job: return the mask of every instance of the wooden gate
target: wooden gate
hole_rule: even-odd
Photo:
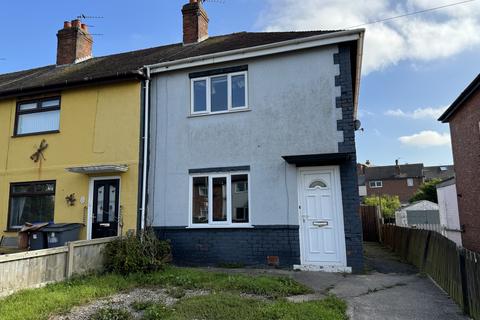
[[[362,222],[363,234],[363,240],[365,241],[380,242],[379,233],[379,228],[378,226],[379,222],[377,212],[377,206],[368,206],[360,205],[360,213]]]

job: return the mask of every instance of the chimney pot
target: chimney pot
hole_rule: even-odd
[[[65,21],[64,24],[64,29],[72,28],[71,27],[71,22],[69,21]]]
[[[183,41],[184,45],[192,44],[200,42],[208,38],[208,27],[209,19],[207,14],[204,8],[203,9],[202,1],[194,0],[190,0],[189,3],[185,4],[182,9],[183,19]]]
[[[81,21],[78,19],[74,19],[76,20],[72,20],[71,25],[72,23],[72,27],[80,28],[81,26]]]

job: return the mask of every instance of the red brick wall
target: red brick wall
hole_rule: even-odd
[[[460,220],[460,224],[465,226],[465,231],[462,235],[463,246],[474,251],[480,252],[480,130],[479,126],[480,118],[480,91],[477,91],[474,95],[470,97],[458,111],[453,116],[450,121],[450,127],[455,170],[456,176],[456,185],[459,196],[458,201]]]
[[[369,181],[366,181],[367,191],[367,195],[378,195],[380,196],[385,194],[390,195],[398,195],[402,203],[407,203],[418,189],[418,188],[422,183],[422,178],[413,178],[414,185],[410,188],[407,184],[407,179],[402,179],[382,180],[384,186],[380,188],[370,188]]]
[[[64,28],[58,31],[57,36],[58,40],[57,47],[57,65],[72,64],[77,60],[86,58],[92,56],[92,51],[93,41],[86,25],[81,23],[78,19],[71,22],[65,22]]]

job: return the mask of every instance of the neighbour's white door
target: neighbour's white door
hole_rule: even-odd
[[[339,169],[338,167],[318,167],[314,168],[299,168],[299,212],[301,255],[302,265],[335,266],[346,266],[346,260],[344,230]]]

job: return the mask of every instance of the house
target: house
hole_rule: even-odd
[[[434,225],[438,227],[436,229],[440,230],[440,224],[439,207],[436,203],[426,200],[421,200],[412,203],[403,207],[396,211],[395,216],[395,221],[396,225],[403,226],[430,225]]]
[[[443,233],[446,237],[455,242],[458,246],[462,246],[461,229],[459,218],[459,216],[456,183],[455,178],[449,178],[436,185],[440,218],[440,223],[444,228]]]
[[[56,64],[33,69],[0,75],[0,235],[15,237],[18,230],[26,222],[82,223],[81,238],[86,239],[110,236],[136,229],[141,200],[138,188],[142,173],[142,98],[144,75],[141,70],[144,63],[127,54],[92,58],[93,41],[86,25],[79,20],[64,22],[64,27],[57,32],[58,43]]]
[[[423,168],[423,172],[424,180],[426,181],[430,181],[435,179],[444,180],[450,179],[454,177],[455,176],[454,167],[453,165],[443,165],[439,166],[427,166]]]
[[[149,177],[149,221],[160,237],[172,240],[174,261],[186,264],[209,264],[234,263],[249,265],[277,264],[301,269],[360,272],[363,268],[361,224],[358,213],[358,192],[356,166],[355,132],[363,38],[364,30],[257,33],[245,32],[213,37],[208,36],[208,16],[202,3],[193,0],[182,8],[184,43],[165,48],[166,52],[179,51],[174,61],[163,61],[147,67],[150,75],[150,89],[151,131]]]
[[[408,203],[424,180],[423,171],[423,164],[419,163],[415,164],[406,164],[400,165],[397,159],[395,165],[387,166],[366,166],[364,169],[366,189],[368,196],[375,195],[380,196],[385,195],[398,196],[401,202],[405,204]]]
[[[456,186],[458,197],[459,220],[463,230],[462,237],[462,243],[465,248],[475,251],[480,252],[480,214],[479,210],[480,204],[480,161],[480,73],[455,100],[438,120],[444,123],[449,123],[451,136],[454,164],[456,176]]]

